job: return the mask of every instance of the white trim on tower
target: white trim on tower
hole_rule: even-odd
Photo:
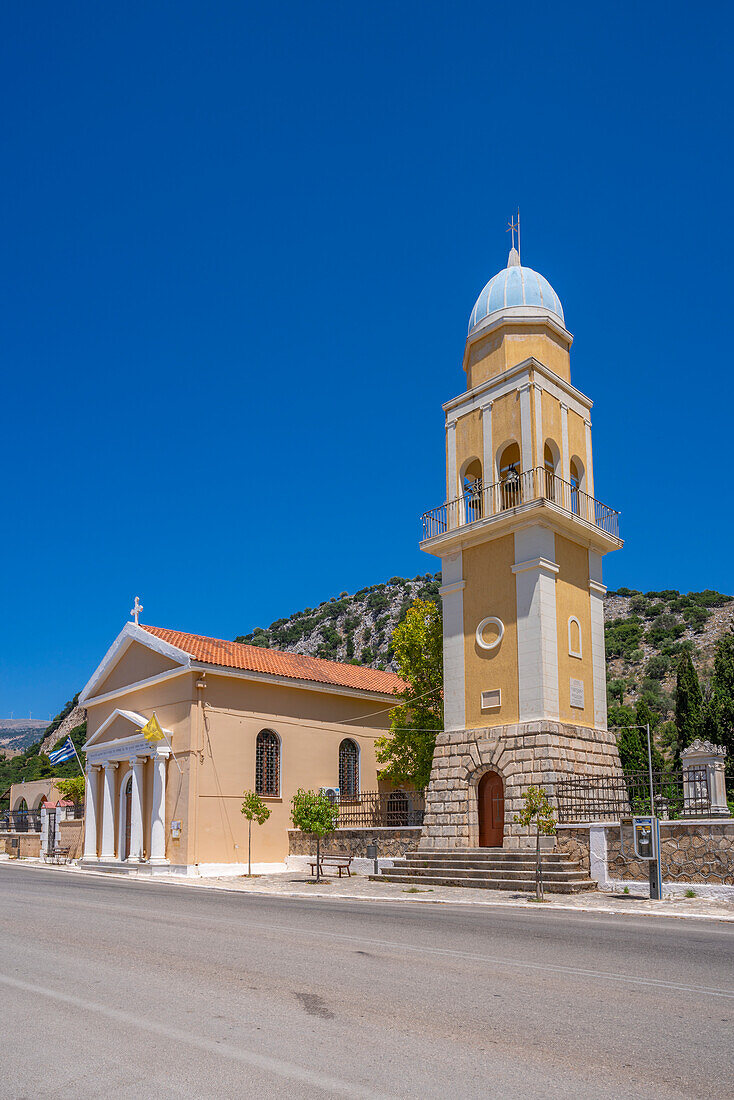
[[[444,726],[448,730],[465,728],[465,655],[463,593],[465,582],[462,577],[462,553],[442,559],[442,576],[444,583],[439,591],[442,597],[443,607],[444,712]]]

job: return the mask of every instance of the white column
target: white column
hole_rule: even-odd
[[[561,406],[562,454],[561,453],[562,473],[563,481],[568,484],[570,481],[570,459],[568,429],[568,406],[562,402]],[[570,497],[570,490],[564,488],[564,506],[570,509],[571,504]],[[568,496],[568,501],[565,500],[565,496]]]
[[[456,420],[451,420],[446,424],[447,442],[447,504],[457,497],[456,445]],[[453,508],[448,507],[447,524],[449,530],[459,525],[460,505]]]
[[[542,416],[542,389],[539,383],[535,381],[534,385],[535,401],[535,419],[536,441],[536,466],[542,468],[545,466],[544,455],[544,438]]]
[[[151,836],[150,863],[156,865],[168,864],[165,854],[165,816],[166,794],[166,755],[161,750],[157,750],[153,760],[154,777],[153,782],[153,795],[151,817]]]
[[[442,578],[444,582],[440,590],[443,604],[443,651],[444,673],[444,725],[447,730],[465,729],[465,670],[463,592],[466,583],[462,578],[462,555],[459,553],[449,558],[442,559]]]
[[[591,428],[591,420],[585,417],[585,438],[586,452],[585,459],[586,465],[584,489],[590,497],[595,497],[594,488],[593,465],[592,451]]]
[[[481,405],[483,445],[482,465],[483,495],[484,506],[483,514],[492,515],[499,507],[493,498],[496,493],[495,489],[489,489],[495,483],[492,426],[492,412],[493,400]]]
[[[548,719],[559,720],[558,650],[555,581],[559,568],[555,561],[555,539],[552,531],[538,526],[523,529],[515,533],[515,563],[511,568],[516,577],[519,714],[520,722]]]
[[[591,633],[591,647],[595,726],[600,729],[607,729],[607,704],[604,617],[604,600],[606,589],[602,582],[602,556],[594,551],[589,551],[589,578]]]
[[[141,757],[135,757],[130,760],[130,764],[133,770],[132,781],[131,815],[130,828],[130,845],[128,862],[141,862],[143,858],[143,770],[145,759]]]
[[[104,766],[104,773],[102,819],[102,835],[100,860],[115,860],[114,801],[115,771],[118,766],[117,762],[106,762]]]
[[[518,387],[520,395],[521,446],[521,469],[523,473],[533,468],[532,455],[532,425],[530,391],[531,382]],[[523,491],[523,499],[532,499]]]
[[[97,827],[98,805],[98,767],[91,765],[87,765],[86,772],[85,817],[84,860],[90,862],[97,860]]]

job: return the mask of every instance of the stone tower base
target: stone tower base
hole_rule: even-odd
[[[585,728],[551,721],[538,721],[505,726],[443,732],[437,738],[429,785],[426,792],[426,810],[419,850],[477,847],[479,843],[477,788],[480,780],[487,771],[496,771],[503,780],[505,817],[504,848],[511,849],[534,845],[535,841],[529,830],[514,823],[514,817],[522,808],[522,794],[529,785],[543,786],[555,804],[554,785],[557,779],[574,776],[595,776],[621,773],[621,766],[614,734],[606,730]]]

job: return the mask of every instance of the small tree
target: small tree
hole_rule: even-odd
[[[441,612],[435,602],[418,599],[407,609],[405,620],[395,628],[391,641],[399,673],[406,684],[401,703],[390,712],[391,730],[375,740],[378,763],[385,765],[378,776],[397,785],[409,784],[418,789],[425,788],[429,782],[437,732],[443,728],[443,638]]]
[[[56,786],[64,799],[72,801],[76,805],[80,806],[84,804],[85,798],[85,777],[82,775],[78,775],[71,778],[57,780]]]
[[[244,794],[244,800],[241,807],[241,813],[245,816],[248,821],[248,877],[252,875],[251,868],[251,835],[252,821],[255,820],[258,825],[262,825],[270,816],[271,811],[259,796],[254,791],[246,791]]]
[[[530,786],[522,795],[524,805],[520,814],[514,817],[515,822],[526,827],[536,826],[536,900],[543,901],[543,890],[542,867],[540,848],[540,835],[553,835],[556,827],[555,813],[544,789],[536,786]]]
[[[294,827],[299,828],[302,832],[311,834],[316,837],[316,882],[320,882],[320,839],[334,830],[337,824],[339,812],[338,805],[330,800],[325,794],[299,788],[291,800],[292,811],[291,816]]]

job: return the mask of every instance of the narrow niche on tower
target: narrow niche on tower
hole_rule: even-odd
[[[576,658],[582,658],[582,643],[580,622],[575,616],[571,616],[568,621],[568,639],[569,655]]]

